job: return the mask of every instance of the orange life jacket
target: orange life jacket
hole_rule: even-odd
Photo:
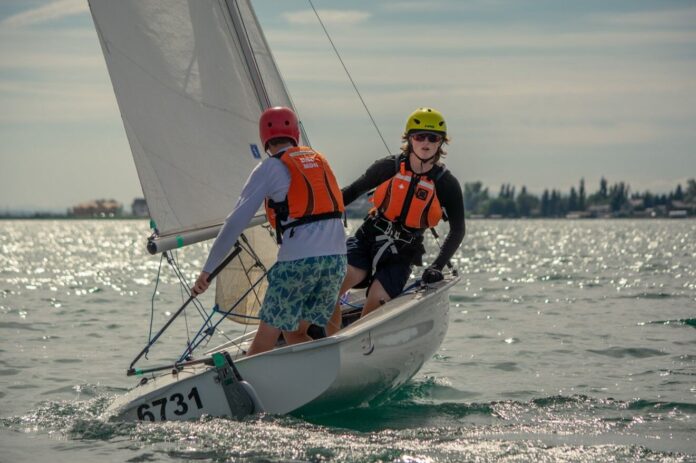
[[[327,161],[322,154],[315,151],[308,147],[301,146],[290,148],[278,156],[289,170],[291,179],[288,193],[284,201],[276,203],[267,197],[265,204],[267,218],[270,224],[276,229],[278,242],[281,242],[283,230],[306,223],[334,218],[340,218],[345,209],[342,194],[334,175]],[[292,222],[284,224],[280,223],[293,218]]]
[[[435,187],[435,181],[446,171],[441,167],[435,167],[428,173],[420,175],[406,169],[406,164],[403,159],[399,165],[399,169],[395,176],[379,185],[371,199],[376,209],[382,216],[391,221],[400,223],[410,228],[417,229],[434,228],[443,216],[443,210],[437,197]],[[434,174],[432,179],[430,173]]]

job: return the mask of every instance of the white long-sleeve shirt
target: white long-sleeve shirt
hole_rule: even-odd
[[[248,178],[233,210],[227,217],[211,249],[202,271],[210,273],[222,262],[240,235],[260,208],[266,196],[277,202],[283,201],[287,195],[290,183],[290,172],[283,162],[277,158],[269,157],[255,167]],[[294,227],[293,237],[289,236],[292,229],[284,231],[283,242],[279,249],[277,261],[289,261],[303,258],[329,255],[346,254],[346,234],[341,219],[327,219]]]

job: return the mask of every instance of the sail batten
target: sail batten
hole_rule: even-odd
[[[272,105],[293,107],[254,13],[248,0],[88,0],[147,204],[160,236],[186,234],[221,223],[235,204],[248,175],[261,158],[263,150],[258,144],[258,117],[265,108]]]

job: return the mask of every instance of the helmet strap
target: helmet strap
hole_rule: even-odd
[[[434,155],[426,159],[424,159],[417,155],[414,150],[414,156],[420,160],[422,165],[429,162],[434,159],[437,155],[437,153]]]
[[[437,157],[439,152],[442,145],[442,141],[439,145],[434,155],[428,158],[424,159],[419,156],[416,153],[411,142],[409,137],[408,144],[408,148],[409,152],[412,152],[417,159],[421,162],[421,169],[423,165],[424,164],[429,162],[432,160]]]

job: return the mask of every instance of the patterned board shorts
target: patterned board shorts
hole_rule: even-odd
[[[262,321],[270,325],[285,331],[293,331],[298,329],[300,320],[306,320],[320,326],[325,326],[331,316],[338,298],[338,293],[346,273],[347,264],[345,255],[331,255],[312,257],[290,261],[275,262],[268,273],[268,286],[259,316]]]

